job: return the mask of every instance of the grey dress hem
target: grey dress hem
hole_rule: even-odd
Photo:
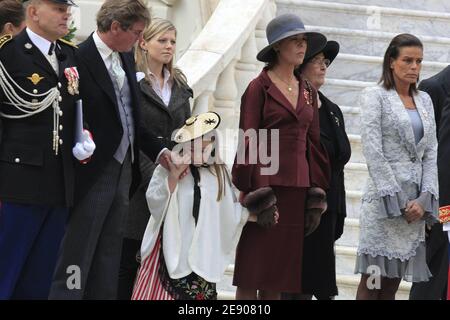
[[[425,242],[420,242],[416,250],[416,255],[407,260],[403,261],[397,258],[390,259],[387,257],[379,255],[373,256],[369,254],[362,253],[358,253],[356,261],[355,274],[359,273],[372,275],[373,268],[369,268],[375,266],[380,268],[379,272],[382,277],[391,278],[401,278],[406,281],[411,282],[421,282],[428,281],[432,275],[426,263],[426,249]]]

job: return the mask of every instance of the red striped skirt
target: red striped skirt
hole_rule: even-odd
[[[160,234],[150,255],[142,261],[141,266],[138,271],[138,274],[135,283],[131,300],[174,300],[170,294],[165,289],[159,277],[159,270],[161,262],[161,237]]]
[[[167,270],[162,249],[162,237],[160,232],[154,247],[149,256],[142,261],[136,280],[131,300],[213,300],[217,298],[216,285],[207,281],[193,272],[187,276],[179,279],[171,279]]]

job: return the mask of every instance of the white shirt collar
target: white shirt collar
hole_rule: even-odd
[[[48,53],[50,48],[51,42],[48,40],[37,34],[27,27],[26,30],[27,33],[30,39],[37,48],[46,56],[48,56]]]
[[[164,79],[164,87],[168,82],[169,80],[171,75],[169,70],[165,67],[163,67]],[[149,76],[153,79],[151,80],[156,80],[157,78],[155,74],[149,69],[148,72]]]
[[[97,30],[95,33],[94,31],[93,38],[94,42],[104,62],[108,61],[114,51],[105,44],[103,40],[99,37],[98,32]]]

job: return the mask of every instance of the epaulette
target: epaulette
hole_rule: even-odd
[[[8,42],[14,37],[10,34],[7,34],[1,37],[0,38],[0,49]]]
[[[72,42],[66,40],[62,38],[61,38],[57,40],[65,44],[66,44],[75,48],[78,48],[78,46]]]

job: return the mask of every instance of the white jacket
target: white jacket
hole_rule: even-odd
[[[184,277],[193,272],[210,282],[216,283],[220,281],[229,263],[233,260],[233,256],[243,228],[248,218],[248,211],[237,202],[231,186],[227,180],[224,197],[220,202],[216,201],[218,187],[217,178],[206,168],[199,168],[201,197],[197,227],[192,213],[193,203],[194,180],[191,173],[181,180],[171,195],[168,185],[168,171],[159,165],[155,170],[146,193],[147,202],[151,213],[151,217],[145,232],[141,248],[142,261],[151,254],[162,225],[163,253],[167,269],[171,278],[176,279]]]

